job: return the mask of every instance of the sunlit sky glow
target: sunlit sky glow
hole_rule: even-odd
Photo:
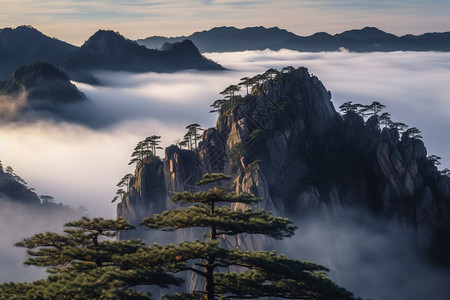
[[[276,1],[260,0],[170,0],[166,1],[132,0],[96,0],[92,1],[82,0],[2,0],[0,11],[0,28],[24,25],[32,25],[46,34],[77,45],[81,44],[98,29],[110,29],[118,31],[129,38],[136,39],[154,35],[175,36],[184,35],[218,26],[234,26],[240,28],[250,26],[281,27],[300,35],[307,35],[320,31],[325,31],[333,34],[347,30],[367,26],[375,26],[383,30],[400,35],[408,33],[418,34],[436,31],[450,31],[450,19],[447,15],[450,11],[450,2],[446,0],[399,0],[395,1],[379,0],[280,0]]]

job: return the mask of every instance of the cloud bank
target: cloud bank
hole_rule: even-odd
[[[332,100],[336,107],[347,100],[367,104],[375,100],[384,104],[394,120],[419,128],[422,132],[429,153],[442,156],[442,168],[450,167],[450,147],[446,133],[450,125],[450,53],[424,53],[406,52],[361,54],[355,53],[301,53],[282,49],[281,51],[250,51],[235,53],[210,53],[206,55],[231,70],[224,72],[184,72],[169,74],[157,74],[97,73],[106,85],[102,88],[76,83],[78,87],[91,100],[90,113],[95,119],[89,118],[91,127],[47,120],[9,124],[0,126],[0,158],[5,165],[9,165],[40,194],[53,195],[57,201],[76,207],[82,205],[89,209],[89,216],[115,217],[115,205],[110,203],[116,191],[115,185],[123,175],[133,171],[133,166],[127,165],[132,151],[137,142],[150,135],[161,135],[164,147],[185,134],[185,125],[196,122],[206,128],[214,126],[217,116],[209,113],[211,103],[221,97],[218,93],[231,84],[236,84],[243,76],[252,76],[271,68],[307,66],[310,72],[318,76],[333,95]],[[416,292],[414,283],[422,278],[418,274],[431,274],[434,279],[425,283],[432,289],[440,286],[441,278],[437,271],[428,269],[413,255],[402,255],[403,243],[399,243],[393,254],[383,263],[368,263],[356,271],[352,270],[365,258],[375,262],[376,255],[383,253],[398,236],[395,232],[385,239],[373,229],[361,230],[348,226],[341,231],[331,232],[322,224],[304,224],[297,234],[304,238],[302,258],[322,263],[332,269],[331,275],[347,273],[347,277],[338,276],[334,279],[340,284],[354,290],[358,295],[377,298],[365,290],[360,290],[357,283],[360,276],[369,282],[368,288],[380,290],[379,299],[386,298],[392,290],[381,288],[387,285]],[[387,265],[399,258],[401,263],[416,281],[406,282],[400,280],[401,272],[393,273],[393,281],[389,282],[383,274],[392,271]],[[9,264],[7,259],[0,258],[1,266],[14,273],[14,264]],[[373,268],[380,268],[379,278],[372,278],[370,273]],[[18,242],[14,233],[11,238],[4,240],[1,244]],[[316,257],[314,251],[317,245],[321,246],[320,257]],[[352,250],[353,245],[361,244],[364,239],[365,244]],[[409,294],[405,292],[403,299],[408,299]],[[23,280],[32,280],[33,274]],[[54,222],[59,227],[63,223]]]
[[[41,209],[35,207],[31,208],[0,199],[0,226],[2,229],[2,234],[0,246],[0,282],[8,282],[12,281],[17,282],[33,281],[39,278],[46,277],[45,269],[32,266],[24,266],[23,263],[27,257],[25,248],[16,247],[13,245],[31,236],[36,233],[49,231],[62,233],[64,223],[79,219],[79,214],[68,209],[53,209],[50,213],[46,213]]]
[[[261,73],[270,68],[281,68],[288,65],[309,67],[310,72],[318,76],[333,95],[332,100],[336,107],[346,101],[368,104],[376,100],[386,105],[394,120],[421,129],[429,153],[442,156],[442,168],[450,167],[450,145],[446,138],[446,132],[450,126],[449,112],[450,108],[450,54],[405,52],[360,54],[356,53],[303,53],[287,50],[275,51],[251,51],[235,53],[211,53],[206,55],[231,70],[224,72],[184,72],[169,74],[156,74],[98,73],[107,86],[99,87],[77,84],[90,100],[89,111],[83,111],[87,106],[83,105],[81,110],[75,112],[89,117],[87,121],[94,129],[63,122],[41,121],[30,123],[17,123],[0,127],[0,157],[4,163],[10,165],[41,194],[52,194],[57,200],[74,206],[85,205],[92,213],[114,216],[114,207],[108,203],[115,193],[115,184],[125,174],[133,170],[127,164],[132,150],[138,141],[152,134],[162,135],[162,146],[168,146],[185,133],[185,126],[195,122],[206,128],[214,126],[218,115],[209,113],[211,103],[222,96],[218,95],[227,85],[238,83],[240,78]]]
[[[448,271],[438,269],[425,262],[416,249],[414,237],[407,234],[408,230],[394,221],[390,222],[375,217],[361,211],[335,208],[331,214],[327,213],[308,218],[300,218],[296,223],[299,227],[294,237],[282,241],[280,247],[287,256],[322,264],[330,269],[329,276],[335,283],[353,292],[355,296],[367,299],[388,300],[392,299],[403,300],[420,300],[424,299],[447,300],[450,294]]]

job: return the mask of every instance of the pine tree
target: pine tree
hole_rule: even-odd
[[[200,132],[203,131],[203,130],[199,124],[195,123],[186,126],[186,129],[188,129],[188,131],[185,136],[189,136],[189,140],[192,141],[193,139],[194,143],[194,149],[197,149],[198,145],[198,139],[201,137]]]
[[[249,95],[249,86],[251,86],[255,83],[253,79],[254,78],[244,77],[242,78],[241,78],[239,83],[237,84],[240,86],[245,86],[246,88],[246,95]]]
[[[163,271],[163,263],[159,260],[157,265],[154,260],[148,262],[147,267],[143,267],[136,259],[130,261],[129,257],[140,256],[142,251],[150,252],[142,241],[115,241],[108,239],[116,236],[119,231],[129,230],[133,228],[124,219],[110,220],[99,218],[90,219],[84,218],[80,220],[65,224],[65,234],[60,234],[49,232],[37,234],[20,242],[17,246],[27,248],[30,257],[25,261],[26,265],[45,267],[50,274],[49,278],[30,283],[9,283],[0,285],[0,299],[151,299],[150,295],[133,290],[132,287],[143,285],[157,285],[161,287],[167,287],[174,284],[178,285],[182,281]]]
[[[231,100],[235,97],[235,93],[241,90],[240,86],[236,85],[230,85],[221,92],[219,93],[222,95],[224,95],[224,97]]]
[[[241,203],[247,205],[258,203],[261,199],[247,193],[234,194],[222,187],[214,187],[206,191],[194,193],[184,192],[176,195],[172,200],[177,204],[190,206],[173,210],[144,219],[142,224],[150,228],[168,231],[190,228],[202,228],[206,230],[206,241],[183,242],[178,246],[173,246],[172,251],[165,253],[165,258],[179,263],[172,266],[171,272],[191,271],[203,278],[205,283],[203,291],[194,291],[190,294],[172,296],[167,299],[211,299],[243,298],[276,297],[295,299],[353,299],[351,293],[335,285],[323,272],[329,269],[313,263],[299,261],[271,252],[260,251],[254,252],[237,249],[228,249],[220,246],[227,236],[235,236],[239,234],[260,234],[279,239],[292,236],[296,228],[289,219],[275,217],[263,210],[255,211],[250,209],[242,210],[233,210],[229,207],[220,204]],[[231,178],[221,173],[205,175],[197,185],[214,184],[218,181]],[[240,267],[243,272],[225,272],[224,270],[234,266]]]
[[[115,196],[112,200],[111,202],[113,203],[119,199],[122,201],[123,201],[126,196],[129,192],[129,189],[130,181],[133,177],[133,174],[129,173],[125,175],[122,178],[116,185],[118,188],[118,189]],[[122,188],[126,187],[126,191]]]
[[[138,143],[134,149],[133,153],[131,155],[131,159],[129,163],[128,164],[130,165],[134,163],[138,164],[144,162],[144,160],[148,160],[156,156],[156,150],[159,149],[164,149],[158,145],[161,143],[161,136],[158,136],[154,135],[152,136],[146,137],[145,139],[139,142]]]

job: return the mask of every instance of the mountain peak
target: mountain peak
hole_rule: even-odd
[[[0,31],[9,36],[9,38],[22,39],[38,40],[51,39],[35,28],[33,26],[29,25],[21,25],[15,28],[8,28],[0,29]]]
[[[17,27],[16,26],[15,30],[22,31],[26,31],[37,32],[41,33],[40,31],[35,28],[31,25],[21,25]]]
[[[31,79],[37,76],[53,77],[57,77],[61,78],[65,80],[69,80],[66,74],[62,73],[55,67],[51,64],[46,62],[36,62],[25,66],[22,66],[15,70],[15,71],[11,77],[15,80],[19,81]]]
[[[16,94],[20,92],[24,89],[28,92],[28,97],[30,101],[39,100],[44,100],[54,102],[68,102],[77,101],[85,99],[84,94],[79,91],[74,85],[70,83],[68,76],[49,63],[43,62],[38,62],[20,67],[14,71],[8,80],[0,85],[0,93],[7,94]]]
[[[99,30],[91,36],[91,37],[81,46],[85,48],[96,47],[100,45],[98,44],[113,43],[124,43],[131,42],[132,44],[132,41],[128,40],[118,32],[117,32],[110,30]]]
[[[210,70],[224,70],[221,66],[213,62],[208,60],[201,55],[195,45],[190,41],[182,41],[178,43],[165,45],[165,51],[161,51],[150,49],[124,37],[120,33],[109,30],[98,30],[95,34],[88,39],[80,48],[69,56],[62,65],[62,69],[69,74],[70,77],[78,81],[99,83],[89,71],[96,70],[123,71],[134,72],[170,72],[187,69]]]
[[[340,36],[344,37],[351,38],[358,40],[377,39],[381,39],[391,37],[396,37],[395,35],[387,33],[375,27],[365,27],[361,29],[355,29],[346,31],[336,35],[336,36]]]
[[[92,35],[89,39],[90,40],[92,40],[104,38],[117,38],[123,40],[125,40],[125,38],[118,32],[111,30],[106,30],[100,29]]]
[[[163,51],[171,52],[176,53],[182,53],[186,54],[195,55],[195,56],[200,55],[200,53],[198,49],[191,40],[186,39],[180,42],[170,43],[168,42],[164,43],[160,50]]]
[[[92,55],[99,56],[103,59],[107,59],[110,57],[116,57],[122,55],[126,55],[130,53],[135,53],[141,55],[146,49],[135,42],[128,39],[123,36],[118,32],[110,30],[98,30],[95,34],[90,37],[80,48],[86,51]]]
[[[33,62],[42,61],[50,62],[54,65],[60,65],[65,58],[76,49],[76,47],[54,38],[48,37],[30,25],[22,25],[14,29],[10,28],[0,29],[0,81],[5,80],[19,67]]]

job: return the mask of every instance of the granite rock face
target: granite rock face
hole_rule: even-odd
[[[130,182],[129,195],[118,207],[117,214],[136,225],[146,216],[173,208],[171,200],[172,194],[186,190],[195,191],[195,184],[204,173],[221,172],[231,175],[236,192],[250,192],[264,199],[257,207],[271,211],[276,215],[297,219],[317,213],[332,216],[334,209],[356,209],[390,222],[396,223],[406,230],[425,253],[436,244],[449,246],[448,238],[450,230],[450,178],[440,173],[431,160],[427,158],[427,151],[421,139],[406,134],[400,135],[398,129],[381,126],[378,115],[366,119],[351,111],[341,116],[335,109],[331,101],[331,94],[316,77],[309,74],[306,68],[290,68],[254,86],[250,95],[235,98],[233,104],[220,110],[216,127],[205,130],[197,150],[182,150],[175,146],[167,147],[163,161],[155,158],[145,163],[138,164],[134,180]],[[238,239],[236,245],[259,249],[262,241]],[[146,232],[137,229],[132,236],[145,238]],[[121,238],[131,238],[122,234]]]

